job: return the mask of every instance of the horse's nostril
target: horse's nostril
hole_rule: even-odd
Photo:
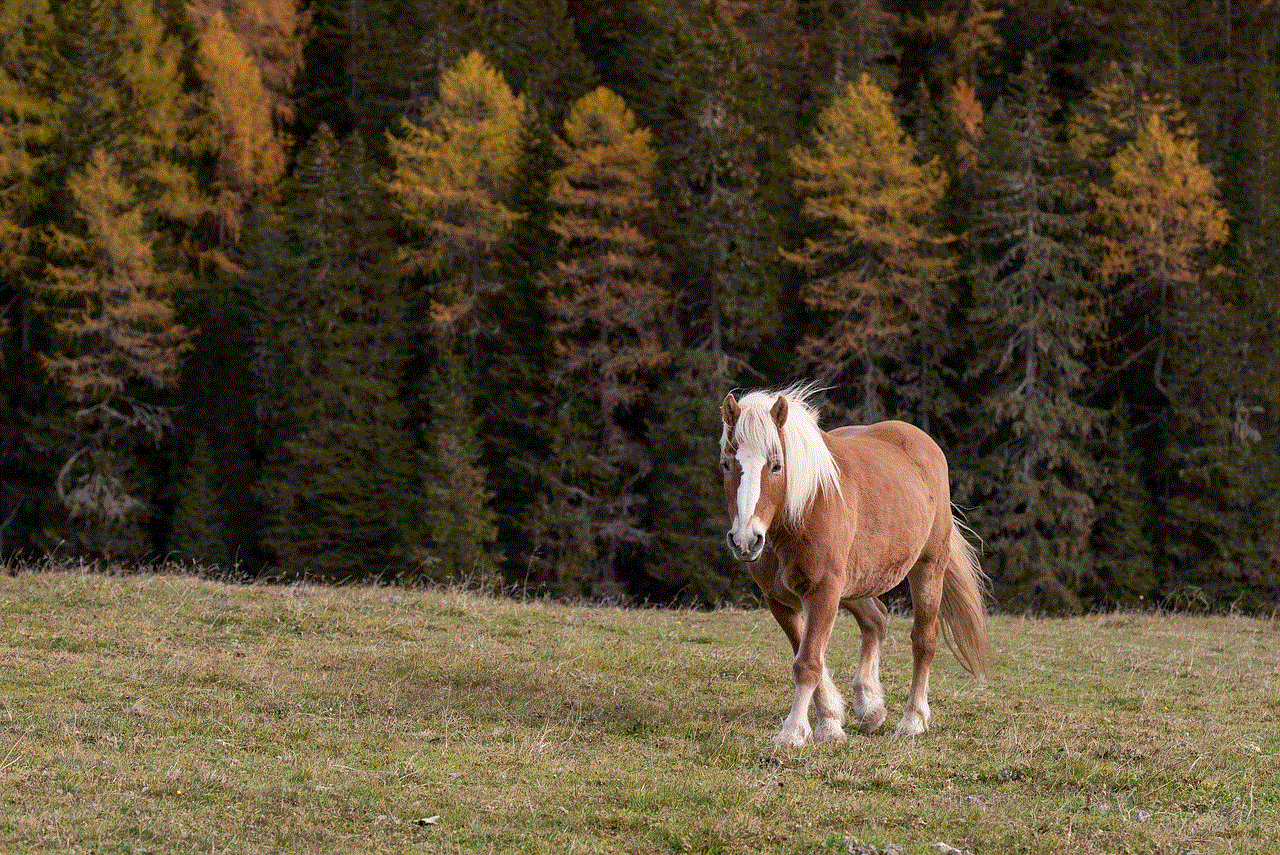
[[[754,554],[762,549],[764,541],[764,535],[760,533],[756,533],[752,540],[750,551]]]

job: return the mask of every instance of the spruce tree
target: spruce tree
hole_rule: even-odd
[[[1046,74],[1029,53],[1005,96],[990,113],[986,124],[989,191],[973,239],[985,262],[975,272],[974,330],[980,347],[969,368],[984,393],[978,408],[988,416],[975,422],[973,524],[982,533],[1002,603],[1024,609],[1074,612],[1081,607],[1077,592],[1091,581],[1090,543],[1096,517],[1094,499],[1100,476],[1090,448],[1104,412],[1085,405],[1086,345],[1096,337],[1089,306],[1096,304],[1086,277],[1084,198],[1064,145],[1051,121],[1059,106],[1049,94]]]
[[[486,473],[480,464],[482,453],[478,419],[472,415],[474,406],[468,395],[467,371],[460,357],[450,354],[432,371],[428,391],[428,421],[424,428],[418,469],[424,507],[420,521],[423,551],[420,573],[423,578],[443,582],[461,582],[490,589],[501,581],[498,568],[502,556],[493,548],[498,532],[491,505],[492,495],[485,487]]]
[[[647,569],[655,581],[653,596],[662,600],[707,606],[740,601],[754,588],[750,577],[728,554],[724,540],[726,521],[722,479],[716,463],[722,420],[713,391],[721,388],[716,363],[706,350],[682,350],[674,356],[671,376],[656,389],[645,436],[654,458],[651,493],[651,517],[654,542],[649,551]]]
[[[549,128],[535,116],[522,129],[521,152],[513,174],[511,207],[520,217],[496,252],[501,291],[490,296],[481,306],[481,350],[486,356],[478,397],[487,481],[498,531],[496,548],[502,555],[506,582],[519,586],[540,575],[532,570],[540,548],[533,532],[543,524],[534,508],[552,458],[554,398],[551,376],[554,355],[543,277],[553,269],[557,237],[549,229],[551,210],[548,195],[552,172],[558,165]]]
[[[763,158],[761,124],[767,109],[758,70],[748,58],[744,39],[725,10],[677,10],[663,23],[663,38],[653,51],[650,89],[658,99],[652,108],[659,163],[655,188],[661,198],[664,254],[676,273],[672,280],[687,346],[708,351],[716,368],[714,382],[722,386],[738,376],[762,342],[777,334],[782,316],[782,271],[776,251],[780,238],[777,220],[766,201],[760,165]]]
[[[1272,486],[1280,476],[1280,445],[1270,440],[1280,424],[1280,279],[1280,196],[1280,144],[1272,130],[1280,115],[1280,71],[1261,41],[1244,63],[1242,84],[1231,132],[1232,148],[1224,172],[1224,203],[1231,214],[1232,232],[1229,247],[1227,298],[1236,308],[1235,348],[1228,361],[1239,379],[1238,393],[1230,405],[1234,448],[1241,469],[1249,475],[1241,501],[1253,523],[1254,533],[1235,542],[1236,572],[1231,597],[1245,607],[1263,607],[1280,597],[1280,497]],[[1268,23],[1264,19],[1250,22],[1249,32]]]
[[[405,310],[389,242],[390,215],[384,191],[374,175],[358,135],[352,135],[341,147],[323,125],[303,151],[289,191],[287,235],[292,254],[280,285],[264,294],[266,397],[279,402],[267,440],[266,463],[256,490],[267,518],[263,542],[286,575],[335,579],[400,577],[417,572],[413,561],[423,505],[410,475],[416,461],[399,384],[407,355]]]
[[[190,562],[205,570],[230,570],[228,516],[225,503],[217,487],[221,479],[212,454],[207,436],[200,432],[191,450],[182,474],[174,485],[174,512],[167,553],[185,562]]]

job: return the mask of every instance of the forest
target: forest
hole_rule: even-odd
[[[1152,607],[1274,613],[1280,590],[1280,8],[1271,0],[22,0],[0,0],[0,559],[51,554],[140,563],[170,560],[242,578],[466,584],[525,595],[703,606],[750,600],[753,583],[723,548],[726,516],[716,460],[724,393],[809,379],[821,385],[826,424],[904,418],[933,434],[950,458],[953,499],[978,537],[999,609],[1041,614]]]

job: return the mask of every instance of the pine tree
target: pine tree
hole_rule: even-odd
[[[975,324],[981,347],[970,369],[987,391],[978,407],[987,416],[974,423],[977,491],[969,503],[975,508],[973,523],[984,535],[1002,602],[1010,606],[1055,611],[1080,609],[1078,593],[1089,582],[1091,537],[1096,518],[1094,499],[1100,476],[1090,448],[1105,413],[1082,403],[1086,388],[1085,348],[1097,335],[1090,325],[1090,305],[1096,305],[1085,275],[1084,199],[1052,120],[1059,106],[1049,94],[1047,76],[1029,53],[1006,95],[988,117],[989,192],[974,239],[987,263],[975,275]]]
[[[561,259],[548,284],[559,363],[554,372],[559,382],[575,389],[582,406],[572,417],[592,426],[594,463],[566,462],[566,473],[588,476],[560,482],[579,499],[577,511],[592,531],[599,548],[599,568],[593,591],[604,596],[621,595],[623,580],[615,574],[624,551],[647,543],[650,536],[643,526],[644,496],[641,488],[652,467],[651,459],[630,421],[646,391],[647,374],[667,358],[659,334],[671,300],[661,285],[666,273],[646,232],[657,206],[653,193],[654,156],[649,132],[636,127],[634,115],[617,95],[602,87],[576,101],[565,122],[563,138],[556,145],[565,165],[555,173],[550,197],[556,210],[550,228],[562,239]]]
[[[293,255],[280,286],[263,296],[269,328],[270,374],[263,379],[280,406],[257,493],[269,517],[262,539],[287,575],[339,579],[401,576],[414,572],[415,527],[423,508],[412,483],[413,447],[398,386],[406,357],[406,320],[389,241],[390,215],[380,182],[375,178],[360,138],[354,134],[341,148],[323,125],[302,153],[290,192],[288,233]]]
[[[889,96],[864,75],[822,112],[811,145],[792,149],[796,191],[804,197],[804,214],[813,224],[813,236],[805,238],[802,248],[782,255],[807,274],[802,297],[817,316],[816,330],[800,344],[801,357],[822,384],[851,383],[858,390],[855,398],[863,421],[874,421],[889,415],[894,367],[909,364],[922,319],[940,316],[947,302],[945,287],[952,270],[945,237],[937,234],[933,221],[946,181],[936,159],[922,165],[915,162],[915,147],[892,112]],[[940,368],[935,362],[920,369],[917,390],[934,381]]]

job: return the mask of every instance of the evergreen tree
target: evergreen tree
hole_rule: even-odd
[[[485,471],[480,467],[481,445],[478,434],[479,420],[472,415],[473,405],[467,395],[466,371],[459,357],[450,355],[432,373],[428,394],[429,422],[426,426],[419,466],[421,487],[425,500],[421,523],[425,555],[421,572],[425,578],[437,581],[462,581],[488,587],[500,581],[498,567],[501,557],[493,547],[498,532],[490,503],[492,496],[485,487]]]
[[[257,493],[268,517],[262,540],[287,575],[324,578],[397,577],[413,572],[415,528],[424,507],[412,484],[413,448],[398,384],[406,359],[406,319],[389,241],[390,208],[357,134],[340,147],[323,126],[304,149],[290,191],[288,236],[293,255],[280,285],[263,295],[269,328],[270,374],[262,380],[280,405]]]
[[[1270,486],[1280,475],[1280,444],[1270,441],[1280,424],[1280,309],[1280,241],[1275,240],[1280,229],[1280,142],[1272,131],[1280,115],[1280,71],[1265,49],[1266,40],[1256,34],[1269,21],[1261,16],[1239,35],[1254,35],[1257,52],[1243,63],[1244,84],[1239,93],[1231,132],[1232,148],[1225,172],[1224,202],[1230,213],[1232,228],[1227,299],[1236,307],[1235,352],[1229,355],[1239,377],[1239,395],[1231,404],[1235,451],[1241,470],[1251,474],[1242,500],[1255,532],[1235,544],[1238,578],[1231,581],[1237,592],[1224,596],[1240,597],[1240,588],[1247,592],[1241,599],[1242,604],[1264,606],[1280,597],[1280,498]]]
[[[1049,94],[1046,74],[1029,53],[1006,95],[987,118],[990,193],[973,239],[988,262],[976,273],[974,326],[981,345],[970,367],[986,391],[978,407],[988,416],[976,421],[974,524],[983,534],[1003,603],[1053,611],[1080,609],[1078,594],[1090,579],[1090,542],[1095,520],[1094,494],[1100,477],[1090,448],[1104,413],[1081,403],[1086,391],[1085,347],[1097,334],[1089,325],[1095,299],[1087,286],[1083,202],[1076,177],[1069,173],[1069,158],[1052,120],[1059,107]]]
[[[498,529],[497,549],[502,554],[506,581],[519,585],[544,575],[532,569],[537,559],[535,529],[543,525],[533,507],[540,492],[548,486],[545,477],[552,460],[554,397],[551,374],[554,357],[544,279],[555,263],[556,237],[548,228],[552,212],[548,197],[552,172],[559,166],[549,128],[535,117],[523,128],[521,150],[512,181],[512,208],[520,217],[497,250],[498,276],[504,287],[483,303],[481,351],[487,355],[480,390],[482,433],[488,472],[487,484]]]
[[[561,482],[563,489],[579,497],[578,512],[592,531],[599,548],[599,568],[592,591],[598,595],[617,596],[624,591],[616,570],[625,550],[646,544],[650,538],[644,526],[643,482],[652,469],[652,461],[631,421],[646,392],[647,374],[667,357],[659,335],[671,301],[662,284],[666,272],[646,231],[657,208],[652,186],[655,160],[648,131],[636,127],[634,115],[617,95],[602,87],[578,100],[570,111],[557,147],[565,165],[555,173],[550,197],[556,211],[550,227],[562,240],[561,259],[548,282],[553,328],[560,360],[555,372],[558,381],[575,388],[582,405],[571,417],[592,425],[594,462],[567,462],[565,473],[589,476]]]
[[[220,479],[207,436],[202,433],[197,436],[183,472],[174,485],[175,507],[169,542],[169,553],[182,560],[192,562],[205,569],[229,568],[229,530],[226,506],[216,486]]]
[[[654,456],[651,495],[654,542],[649,552],[648,571],[658,584],[655,597],[691,604],[713,605],[742,600],[754,587],[749,575],[730,559],[723,540],[726,522],[722,480],[716,467],[721,423],[714,396],[707,390],[719,388],[717,366],[707,351],[683,350],[675,356],[672,377],[658,387],[654,395],[653,414],[647,421],[647,443]]]
[[[300,111],[296,125],[301,138],[308,138],[322,122],[340,137],[356,130],[376,148],[377,159],[381,161],[386,133],[397,126],[402,117],[415,115],[423,102],[436,99],[440,78],[478,39],[474,17],[479,4],[411,2],[407,0],[315,0],[310,6],[312,26],[298,83],[299,100],[306,108]]]
[[[807,273],[802,297],[818,318],[816,328],[800,345],[801,358],[821,384],[851,383],[857,390],[855,398],[861,418],[870,423],[890,415],[895,394],[892,371],[909,362],[925,318],[937,317],[946,309],[945,287],[952,270],[945,237],[937,235],[933,221],[946,181],[936,159],[922,165],[915,162],[916,150],[892,112],[889,96],[865,75],[823,111],[810,146],[793,148],[791,159],[798,174],[796,189],[804,198],[804,215],[814,223],[813,237],[806,237],[800,249],[782,255]],[[915,395],[903,388],[907,397],[927,401],[922,388],[935,381],[941,368],[936,361],[919,369]]]
[[[537,109],[547,120],[557,124],[562,121],[569,104],[596,85],[596,76],[577,39],[567,0],[506,0],[507,2],[479,4],[477,10],[477,29],[483,32],[483,54],[493,58],[502,76],[516,88],[530,106]]]
[[[661,97],[654,109],[658,147],[664,254],[677,274],[673,281],[688,346],[709,351],[717,371],[708,380],[720,386],[740,372],[760,343],[778,332],[782,286],[776,249],[780,239],[776,219],[768,215],[761,178],[758,122],[765,108],[757,70],[747,59],[743,38],[727,15],[718,10],[676,12],[668,20],[661,45],[654,47],[652,91]]]

